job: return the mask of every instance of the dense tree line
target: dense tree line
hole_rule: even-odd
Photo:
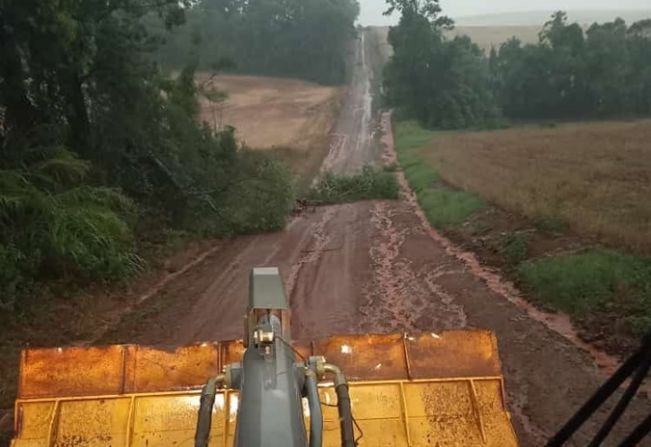
[[[491,88],[489,66],[479,47],[466,37],[457,37],[449,41],[443,33],[453,25],[450,19],[440,15],[441,9],[437,0],[389,0],[390,9],[386,13],[401,12],[399,24],[389,30],[388,40],[395,51],[385,69],[384,78],[387,104],[399,109],[404,115],[415,118],[427,127],[454,128],[487,125],[497,119],[498,112]]]
[[[30,301],[36,280],[71,277],[76,279],[119,278],[141,267],[137,243],[142,237],[168,229],[220,236],[282,227],[290,204],[292,188],[285,167],[267,156],[239,148],[231,130],[216,133],[198,122],[197,88],[193,79],[196,63],[186,66],[175,80],[163,77],[153,60],[156,39],[145,24],[154,17],[168,29],[181,24],[189,5],[175,0],[82,0],[63,2],[55,0],[4,0],[0,2],[0,312],[26,311]]]
[[[354,24],[359,12],[358,0],[200,0],[188,13],[187,24],[175,30],[160,50],[159,57],[163,64],[172,68],[184,65],[188,60],[189,49],[197,44],[203,69],[221,65],[227,60],[235,70],[242,73],[301,78],[328,84],[340,84],[346,79],[347,48],[355,32]]]
[[[512,118],[579,118],[595,116],[645,115],[651,113],[651,20],[640,21],[628,27],[621,18],[609,23],[591,25],[585,32],[577,23],[568,23],[566,13],[558,12],[545,24],[537,44],[524,45],[515,38],[503,44],[497,52],[491,52],[490,58],[496,94],[505,115]]]
[[[620,19],[604,24],[595,24],[585,30],[576,23],[568,23],[566,14],[558,11],[544,26],[538,43],[524,45],[517,39],[512,39],[492,51],[488,57],[466,37],[445,38],[444,31],[452,26],[452,22],[443,16],[437,0],[388,0],[390,11],[397,10],[402,14],[399,24],[390,30],[389,41],[394,49],[394,54],[385,70],[385,90],[388,103],[406,115],[418,119],[424,126],[444,128],[481,127],[499,125],[501,116],[511,119],[531,119],[605,117],[651,114],[651,20],[640,21],[630,26]]]

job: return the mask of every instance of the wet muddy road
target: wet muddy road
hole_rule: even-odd
[[[305,339],[336,334],[401,331],[439,332],[446,329],[485,328],[496,332],[505,375],[510,408],[522,446],[540,446],[597,387],[604,377],[589,354],[507,298],[508,289],[496,275],[481,268],[471,254],[463,253],[431,229],[423,220],[410,193],[403,182],[403,199],[395,202],[376,201],[316,208],[294,218],[283,232],[238,238],[224,243],[202,263],[172,281],[147,303],[153,306],[159,301],[167,303],[151,325],[121,335],[130,343],[178,345],[198,341],[240,338],[243,330],[242,318],[247,300],[249,270],[255,266],[280,266],[292,308],[293,337]],[[370,93],[370,69],[366,61],[375,44],[368,34],[358,42],[358,59],[348,97],[332,141],[331,150],[324,163],[326,168],[347,173],[383,156],[389,161],[394,155],[388,114],[382,117],[383,145],[374,145],[370,132],[373,127]],[[648,399],[636,398],[633,411],[623,426],[630,425],[651,409]],[[595,431],[589,424],[573,445],[586,445],[587,433]]]

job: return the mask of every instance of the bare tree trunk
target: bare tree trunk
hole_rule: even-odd
[[[0,68],[0,77],[2,81],[0,91],[0,101],[5,108],[4,115],[4,121],[1,125],[4,141],[1,150],[5,150],[12,145],[11,143],[26,138],[28,132],[38,120],[38,111],[29,99],[25,82],[27,77],[23,67],[23,62],[16,38],[13,31],[5,21],[4,11],[0,11]]]
[[[72,148],[80,154],[88,155],[91,151],[90,142],[90,126],[86,100],[83,90],[83,84],[77,72],[67,73],[65,83],[62,84],[66,86],[66,96],[67,108],[66,117],[69,123],[70,129],[69,141]]]

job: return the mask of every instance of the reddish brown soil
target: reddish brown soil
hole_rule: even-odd
[[[538,258],[576,254],[591,248],[600,246],[597,241],[589,239],[583,235],[578,235],[565,228],[560,231],[542,228],[525,219],[488,203],[484,209],[470,217],[462,226],[446,230],[445,234],[452,242],[466,251],[474,253],[483,265],[498,269],[508,277],[517,282],[519,277],[515,268],[522,259],[511,259],[505,251],[505,241],[514,235],[521,235],[526,245],[526,259],[530,260]],[[595,349],[599,349],[619,358],[633,351],[640,344],[639,336],[613,328],[613,321],[617,321],[621,314],[616,307],[573,318],[574,329],[567,318],[560,314],[547,314],[565,320],[562,324],[569,327],[581,339],[578,343],[589,342]],[[609,371],[613,371],[618,362],[610,359],[600,363]],[[651,391],[651,383],[645,388]]]

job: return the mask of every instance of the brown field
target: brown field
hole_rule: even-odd
[[[536,219],[551,219],[566,223],[575,231],[611,245],[624,246],[635,252],[651,253],[651,147],[651,119],[633,122],[605,122],[562,125],[556,128],[521,128],[489,132],[453,133],[440,133],[424,151],[427,157],[439,171],[444,180],[451,184],[477,193],[489,201],[508,210]]]
[[[337,107],[339,89],[335,87],[326,87],[306,81],[255,76],[222,75],[212,78],[211,85],[229,95],[223,104],[213,103],[204,98],[201,102],[202,110],[202,119],[210,125],[217,127],[229,125],[236,128],[237,137],[248,146],[258,149],[266,149],[278,147],[289,147],[306,149],[321,141],[333,125]],[[206,74],[199,78],[200,83],[206,81]]]
[[[519,11],[467,16],[455,17],[455,21],[458,26],[489,26],[493,27],[508,26],[540,26],[549,20],[555,9],[545,9],[545,4],[541,2],[541,8],[537,11]],[[576,22],[584,26],[589,26],[594,22],[601,23],[612,21],[619,17],[630,23],[651,17],[651,9],[646,8],[636,9],[618,9],[614,8],[600,9],[576,9],[570,8],[566,9],[570,23]]]
[[[327,87],[305,81],[257,76],[222,75],[211,78],[204,74],[199,76],[199,83],[204,91],[216,89],[227,94],[226,100],[222,103],[212,103],[203,96],[201,100],[201,119],[217,129],[228,125],[235,127],[237,138],[246,145],[254,149],[273,150],[287,163],[293,173],[299,180],[299,187],[306,186],[318,171],[322,161],[328,151],[329,135],[335,124],[338,112],[342,89],[337,87]]]
[[[457,26],[451,31],[447,32],[447,36],[451,38],[460,35],[466,35],[481,48],[488,53],[492,46],[499,50],[499,46],[513,37],[516,37],[524,43],[537,43],[541,26]],[[373,31],[377,33],[381,37],[383,42],[386,42],[389,27],[373,27]],[[387,60],[392,53],[392,48],[387,42],[384,47]]]
[[[466,35],[478,45],[487,52],[493,47],[499,49],[500,45],[515,36],[524,43],[538,43],[538,35],[541,30],[541,26],[459,26],[447,34],[451,36]]]

